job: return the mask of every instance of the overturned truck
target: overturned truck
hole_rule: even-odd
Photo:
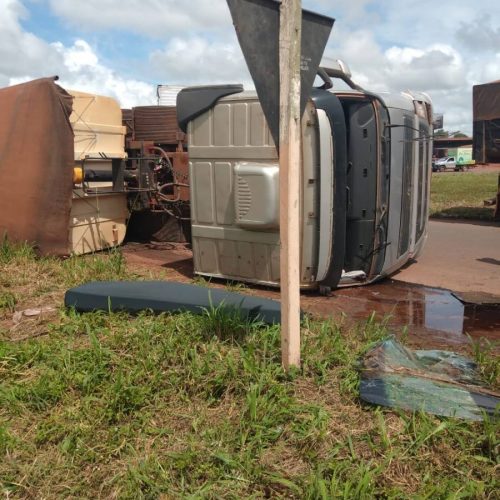
[[[150,216],[164,216],[176,224],[190,225],[195,274],[279,286],[279,156],[255,91],[243,91],[242,85],[187,88],[179,93],[176,114],[185,137],[175,133],[177,145],[167,145],[168,137],[142,135],[140,126],[127,132],[118,103],[110,98],[61,89],[52,79],[42,79],[0,90],[0,236],[34,244],[41,255],[62,255],[89,253],[121,244],[130,228],[130,218],[138,217],[140,227],[152,234],[154,229],[143,222]],[[327,291],[339,286],[368,283],[395,271],[419,253],[426,239],[432,144],[432,105],[427,95],[415,93],[377,94],[363,90],[352,82],[345,65],[319,68],[320,82],[308,99],[302,121],[301,201],[301,288]],[[159,130],[162,113],[169,111],[154,107],[135,110],[135,121],[144,120]],[[332,81],[344,80],[345,88],[337,90]]]
[[[333,67],[322,67],[318,74],[322,79],[308,100],[302,122],[301,193],[301,288],[318,288],[326,292],[338,286],[368,283],[395,271],[420,252],[426,238],[432,149],[432,106],[428,95],[412,92],[377,94],[364,90],[352,82],[350,73],[345,64],[339,62]],[[207,87],[191,87],[179,92],[177,110],[181,129],[186,130],[190,165],[192,237],[194,269],[197,274],[275,286],[279,286],[279,166],[277,150],[256,93],[246,92],[238,85]],[[344,90],[335,90],[332,79],[345,81]]]

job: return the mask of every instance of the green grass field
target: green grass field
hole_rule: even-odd
[[[492,220],[494,211],[493,207],[484,207],[483,201],[496,196],[498,181],[498,172],[492,172],[476,174],[468,172],[464,173],[444,172],[446,173],[433,173],[431,181],[431,194],[430,217],[488,220]]]
[[[63,292],[67,287],[93,279],[138,278],[124,266],[120,253],[65,260],[36,259],[30,249],[2,245],[0,255],[0,490],[6,498],[181,498],[250,498],[271,497],[296,498],[494,498],[498,494],[499,422],[471,423],[421,414],[386,410],[361,404],[357,396],[357,359],[368,347],[388,334],[384,326],[370,320],[353,328],[330,322],[304,321],[301,369],[286,375],[281,368],[279,328],[243,323],[221,310],[212,310],[203,315],[156,316],[97,313],[80,315],[61,307]],[[56,305],[56,312],[12,326],[12,311],[42,305]],[[489,381],[498,384],[498,363],[481,350],[482,369]]]

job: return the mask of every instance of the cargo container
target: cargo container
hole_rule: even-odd
[[[130,227],[131,215],[136,215],[135,224],[141,238],[182,241],[189,239],[189,211],[188,162],[184,144],[185,134],[178,129],[175,106],[144,106],[122,111],[114,98],[72,90],[66,90],[55,83],[56,78],[43,78],[0,90],[0,175],[0,237],[6,236],[14,241],[29,241],[42,255],[63,255],[88,253],[120,245]]]
[[[473,86],[473,156],[477,163],[500,163],[500,80]]]

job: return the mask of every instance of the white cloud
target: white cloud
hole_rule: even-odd
[[[158,75],[168,83],[191,84],[214,83],[244,83],[246,87],[253,85],[242,54],[237,42],[211,42],[199,37],[186,37],[184,38],[174,38],[166,45],[164,49],[153,52],[150,57],[151,64],[158,68]]]
[[[207,31],[230,27],[230,17],[225,0],[191,0],[187,2],[180,2],[176,0],[76,0],[50,0],[50,5],[53,12],[72,26],[86,30],[106,29],[126,31],[146,35],[152,38],[168,38],[175,34],[185,34],[192,30],[200,30]]]
[[[459,51],[459,46],[451,43],[438,42],[424,43],[414,46],[402,43],[390,45],[384,50],[376,38],[376,34],[373,30],[365,29],[350,31],[342,27],[337,30],[327,49],[327,55],[331,57],[340,57],[347,61],[353,73],[353,79],[368,90],[379,91],[385,90],[396,91],[409,89],[428,93],[433,101],[435,111],[444,113],[445,127],[451,130],[461,130],[468,133],[472,133],[472,85],[478,83],[500,78],[500,47],[495,47],[496,55],[489,52],[486,56],[480,50],[472,58],[467,52]]]
[[[37,0],[50,7],[53,13],[74,32],[78,39],[70,42],[51,44],[23,29],[21,21],[29,15],[28,0],[0,0],[0,85],[26,78],[59,74],[63,85],[117,97],[124,106],[154,102],[154,88],[147,80],[165,84],[244,83],[247,88],[252,85],[234,30],[225,0],[192,0],[188,3],[169,0],[64,0]],[[500,15],[496,0],[473,2],[466,0],[420,0],[416,9],[398,0],[339,0],[333,3],[329,0],[304,0],[303,7],[337,18],[325,55],[345,59],[353,71],[354,79],[371,91],[416,89],[430,93],[436,111],[444,112],[446,128],[471,132],[472,112],[471,92],[473,84],[500,79]],[[144,56],[137,55],[140,45],[134,48],[134,64],[127,64],[127,33],[143,35]],[[106,44],[114,44],[113,33],[118,37],[121,52],[120,71],[113,67],[115,57],[102,58],[101,50],[106,54]],[[88,40],[99,40],[99,50]],[[115,55],[118,44],[111,49]],[[55,22],[54,33],[60,27]]]
[[[50,44],[30,33],[23,31],[19,20],[27,16],[27,11],[19,0],[0,0],[0,63],[0,86],[11,85],[44,76],[59,75],[61,85],[68,88],[111,96],[119,100],[122,107],[127,107],[139,104],[152,104],[156,102],[154,86],[137,79],[123,77],[101,63],[97,54],[87,42],[80,39],[67,47],[59,42]]]
[[[414,5],[398,0],[353,0],[354,4],[351,10],[348,1],[341,0],[333,7],[338,13],[328,48],[329,56],[344,58],[349,64],[355,77],[363,86],[376,90],[401,90],[407,88],[429,92],[433,100],[435,110],[444,112],[445,128],[472,132],[472,85],[489,81],[500,79],[500,13],[497,0],[482,0],[478,3],[467,0],[421,0]],[[329,0],[316,0],[311,6],[328,8]],[[356,12],[358,16],[351,16],[348,12]]]
[[[454,89],[466,83],[465,76],[465,67],[461,57],[457,51],[448,45],[436,44],[423,49],[416,49],[408,47],[393,47],[384,52],[388,65],[386,72],[386,76],[392,87],[405,89],[411,86],[416,90],[424,90],[430,93],[439,90]]]
[[[468,50],[479,51],[485,53],[498,51],[500,44],[500,26],[493,26],[491,17],[487,14],[482,14],[471,21],[469,20],[462,22],[457,32],[457,38]]]
[[[64,63],[64,69],[61,73],[60,83],[62,87],[115,97],[123,107],[130,107],[141,104],[155,104],[156,102],[154,86],[135,79],[127,79],[118,75],[109,68],[101,64],[97,55],[88,43],[83,40],[77,40],[71,47],[65,47],[60,43],[54,44],[54,48],[62,55]]]
[[[478,83],[480,82],[485,82],[497,80],[500,80],[500,49],[493,57],[482,66],[482,71],[478,72],[471,73],[471,79],[476,78]]]
[[[65,48],[62,43],[58,42],[54,44],[58,52],[62,54],[64,58],[64,64],[69,71],[74,73],[80,71],[85,70],[88,68],[92,70],[94,68],[98,65],[98,58],[91,48],[88,43],[83,40],[77,40],[72,47]]]
[[[0,0],[0,86],[7,85],[11,78],[22,77],[28,73],[40,75],[43,71],[44,76],[55,74],[61,62],[60,56],[53,50],[49,44],[30,33],[26,33],[22,28],[19,21],[27,16],[28,12],[19,0]]]

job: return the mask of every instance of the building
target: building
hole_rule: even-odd
[[[473,87],[473,157],[477,163],[500,163],[500,80],[485,84],[477,85]]]

